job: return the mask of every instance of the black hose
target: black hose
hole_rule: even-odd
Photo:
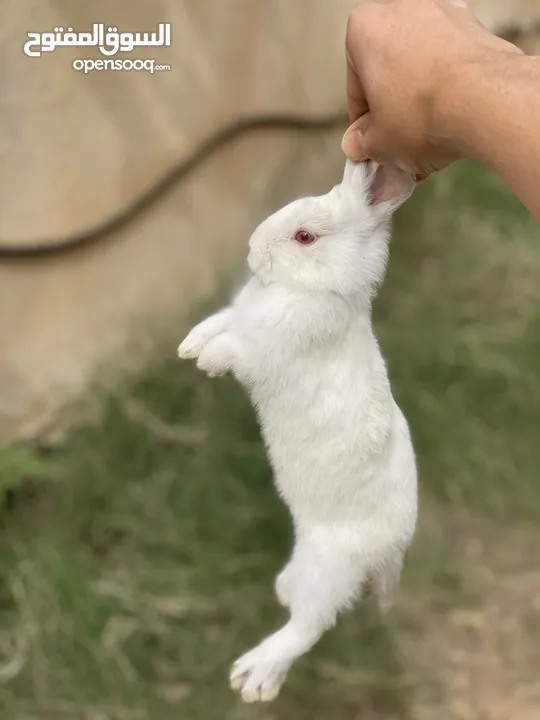
[[[19,246],[14,243],[4,242],[0,243],[0,258],[15,258],[38,257],[69,251],[102,238],[131,221],[159,198],[173,185],[178,182],[221,147],[240,135],[258,130],[279,129],[295,129],[319,131],[340,126],[347,127],[347,114],[341,113],[316,117],[297,115],[263,115],[240,119],[226,126],[207,139],[186,158],[170,169],[142,192],[137,198],[111,216],[91,227],[82,231],[57,240],[47,241],[37,241],[30,244]]]

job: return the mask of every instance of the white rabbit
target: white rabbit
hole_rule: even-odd
[[[368,163],[347,163],[343,181],[324,196],[299,199],[266,219],[251,236],[248,262],[252,276],[230,306],[195,326],[178,349],[180,358],[197,358],[197,366],[211,377],[231,372],[248,391],[259,417],[278,491],[290,509],[294,523],[295,543],[291,559],[276,580],[277,599],[291,611],[288,623],[234,663],[229,681],[246,702],[274,700],[294,660],[311,649],[326,630],[335,624],[338,613],[348,608],[368,582],[372,583],[382,606],[388,606],[398,586],[404,554],[413,537],[417,513],[417,480],[415,460],[407,423],[393,398],[385,365],[371,327],[371,300],[386,270],[391,214],[411,194],[415,182],[401,171]]]

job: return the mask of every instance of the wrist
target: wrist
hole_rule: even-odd
[[[444,75],[437,84],[434,97],[430,131],[433,144],[443,149],[455,157],[468,157],[471,153],[467,139],[469,134],[468,126],[471,120],[471,101],[477,93],[478,86],[483,81],[478,77],[482,75],[482,63],[465,59],[458,62],[451,62],[446,65]]]
[[[526,56],[516,49],[516,53],[497,50],[473,59],[466,59],[458,63],[449,63],[445,75],[445,81],[439,84],[434,103],[432,132],[433,142],[457,157],[468,158],[488,164],[492,149],[489,145],[489,129],[492,125],[498,108],[498,97],[507,94],[515,79],[523,73],[524,67],[532,60],[538,60]]]

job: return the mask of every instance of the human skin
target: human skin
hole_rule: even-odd
[[[496,171],[535,216],[540,218],[540,57],[525,55],[513,45],[493,35],[482,26],[462,0],[393,0],[385,4],[369,3],[359,6],[350,15],[346,34],[348,107],[351,125],[343,138],[344,153],[353,160],[373,159],[382,163],[392,163],[421,179],[461,158],[475,159]]]

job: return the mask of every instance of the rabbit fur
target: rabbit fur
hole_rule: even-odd
[[[414,180],[401,171],[371,163],[347,163],[342,183],[323,196],[298,199],[269,217],[254,232],[249,243],[250,279],[229,306],[195,326],[179,347],[179,357],[197,359],[197,366],[211,377],[232,373],[246,389],[257,411],[279,494],[291,510],[296,540],[291,558],[274,583],[278,599],[290,612],[288,623],[234,663],[230,677],[231,686],[248,702],[274,700],[294,660],[309,650],[370,582],[384,609],[390,604],[399,583],[404,554],[412,539],[417,518],[417,479],[415,459],[407,422],[393,399],[385,364],[371,325],[371,301],[386,271],[391,213],[412,194]],[[317,238],[307,245],[297,241],[298,230],[309,233],[300,238]]]

